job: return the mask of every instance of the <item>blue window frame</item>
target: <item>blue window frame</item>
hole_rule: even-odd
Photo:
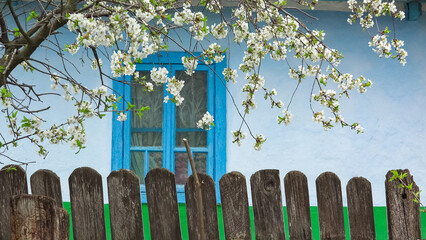
[[[170,101],[159,106],[162,110],[161,122],[154,127],[142,127],[132,126],[132,114],[128,112],[128,120],[124,122],[117,121],[117,115],[113,114],[112,139],[112,171],[120,169],[135,169],[135,159],[140,159],[141,165],[139,175],[145,177],[155,161],[158,165],[168,169],[176,174],[178,199],[179,203],[185,201],[183,180],[179,176],[183,174],[175,170],[181,171],[183,164],[186,171],[183,176],[190,176],[192,172],[187,161],[186,150],[178,141],[187,134],[205,135],[206,142],[203,146],[194,146],[190,143],[193,156],[197,159],[197,155],[205,161],[203,168],[214,180],[216,185],[218,202],[220,202],[218,187],[219,180],[226,171],[226,88],[221,79],[223,79],[222,72],[225,67],[226,60],[219,63],[209,65],[199,64],[194,74],[207,81],[206,97],[207,111],[215,117],[215,126],[204,134],[204,130],[193,127],[179,127],[176,118],[183,115],[177,113],[175,104]],[[143,74],[147,75],[152,68],[161,66],[168,69],[170,76],[183,76],[184,69],[180,59],[186,54],[180,52],[166,52],[150,56],[149,60],[136,66],[136,70]],[[127,102],[132,99],[132,86],[128,84],[124,84],[119,81],[114,81],[113,86],[114,90],[124,98],[117,106],[119,111],[127,108]],[[161,145],[149,146],[142,144],[136,144],[132,134],[155,134],[161,137]],[[146,202],[145,187],[141,178],[141,190],[142,202]],[[118,80],[125,82],[132,81],[132,76],[125,76]],[[165,85],[160,99],[168,94]],[[136,88],[133,87],[133,94],[136,95]],[[176,167],[177,160],[180,167]],[[183,101],[191,101],[190,98]]]

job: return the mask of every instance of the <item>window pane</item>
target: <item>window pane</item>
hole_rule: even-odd
[[[136,151],[138,152],[132,151],[131,154],[131,165],[130,170],[134,172],[140,179],[140,183],[144,185],[144,176],[145,178],[144,171],[145,167],[144,166],[145,158],[144,160],[145,154],[144,150],[143,152]],[[162,166],[162,152],[149,152],[149,170],[151,170],[155,168],[161,168]]]
[[[163,156],[162,152],[149,152],[149,170],[151,170],[155,168],[162,168],[163,164],[162,165]]]
[[[140,184],[144,184],[144,157],[145,153],[143,152],[131,152],[131,165],[130,170],[134,172],[140,179]]]
[[[187,153],[175,153],[175,172],[176,184],[185,184],[188,177],[188,168],[190,168],[189,161],[187,155]],[[198,173],[206,173],[207,159],[207,153],[194,153],[194,160],[196,168]]]
[[[207,165],[207,153],[194,153],[194,160],[197,171],[197,172],[202,173],[206,173]]]
[[[131,103],[137,107],[134,108],[140,108],[143,106],[149,106],[150,110],[145,111],[140,118],[136,113],[132,113],[131,122],[132,133],[131,140],[131,146],[162,146],[162,135],[163,113],[163,86],[154,86],[154,92],[149,92],[143,91],[143,87],[134,80],[134,84],[132,86],[131,99]],[[145,81],[150,81],[150,71],[142,71],[140,72],[141,81]],[[143,76],[145,79],[141,80]]]
[[[180,94],[184,97],[183,103],[179,106],[176,107],[176,147],[183,147],[182,138],[187,138],[191,147],[207,147],[207,132],[196,127],[196,123],[203,115],[207,110],[207,71],[197,71],[191,76],[187,75],[184,71],[176,71],[176,78],[180,80],[184,80],[185,84]]]
[[[175,153],[175,174],[176,184],[185,184],[188,177],[188,158],[186,153]]]

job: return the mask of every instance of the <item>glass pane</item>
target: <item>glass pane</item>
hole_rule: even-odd
[[[185,184],[188,177],[188,161],[187,154],[185,153],[175,153],[175,174],[176,184]]]
[[[163,155],[162,152],[149,152],[149,170],[151,170],[155,168],[161,168],[163,167],[162,163],[163,159]]]
[[[131,165],[130,170],[134,172],[140,179],[140,183],[143,184],[144,184],[144,157],[145,153],[143,152],[131,152]]]
[[[206,173],[207,165],[207,153],[194,153],[194,160],[197,171],[197,172],[202,173]]]
[[[188,177],[188,168],[190,168],[189,161],[187,155],[187,153],[175,153],[175,172],[176,184],[185,184]],[[206,173],[207,163],[207,153],[194,153],[194,160],[196,168],[198,173]]]
[[[145,111],[142,117],[140,117],[136,114],[132,114],[131,121],[132,134],[131,135],[131,146],[162,146],[162,135],[163,113],[163,86],[154,86],[154,92],[149,92],[143,91],[143,86],[135,82],[132,86],[131,97],[131,103],[137,107],[134,108],[140,108],[143,106],[149,106],[150,110]],[[146,78],[140,81],[150,81],[150,71],[141,71],[140,74],[141,80],[144,76]]]
[[[184,71],[176,71],[176,78],[180,80],[184,80],[185,84],[180,94],[185,98],[181,105],[176,107],[176,147],[183,147],[182,138],[187,138],[191,147],[207,147],[207,132],[196,127],[197,122],[204,114],[207,110],[207,71],[197,71],[191,76],[187,75]]]

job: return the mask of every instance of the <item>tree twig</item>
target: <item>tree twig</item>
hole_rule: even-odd
[[[206,240],[205,226],[204,217],[204,210],[203,201],[202,197],[201,184],[199,180],[198,175],[192,155],[189,144],[187,139],[183,138],[182,141],[184,142],[189,160],[191,167],[192,171],[192,175],[194,176],[196,188],[197,196],[198,217],[199,227],[200,236],[200,240]]]

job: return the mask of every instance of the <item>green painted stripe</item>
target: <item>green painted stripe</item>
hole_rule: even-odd
[[[374,211],[376,234],[376,240],[387,240],[387,228],[386,207],[374,207]],[[313,240],[319,240],[319,234],[318,211],[317,207],[311,207],[311,218],[313,233]],[[183,239],[188,239],[187,222],[185,204],[179,204],[179,210],[181,223],[182,235]],[[147,204],[142,204],[142,208],[143,220],[145,239],[151,239],[149,227],[148,215],[148,211]],[[224,239],[224,231],[222,217],[222,209],[220,205],[217,206],[218,211],[219,227],[220,239]],[[110,240],[111,238],[110,224],[109,213],[109,208],[107,203],[105,206],[105,214],[107,235],[107,239]],[[346,239],[350,240],[349,239],[349,229],[347,213],[347,209],[348,208],[344,207],[345,227],[346,235]],[[250,206],[251,227],[252,233],[252,239],[254,239],[254,233],[253,210]],[[422,238],[426,238],[426,224],[422,224]],[[70,202],[64,202],[64,207],[71,214],[70,206]],[[424,223],[426,222],[426,213],[421,213],[421,222]],[[287,217],[286,207],[284,207],[284,220],[287,224]],[[289,239],[288,232],[288,225],[286,224],[285,228],[286,232],[286,239]],[[72,233],[72,225],[70,225],[70,240],[74,239],[73,238]]]

